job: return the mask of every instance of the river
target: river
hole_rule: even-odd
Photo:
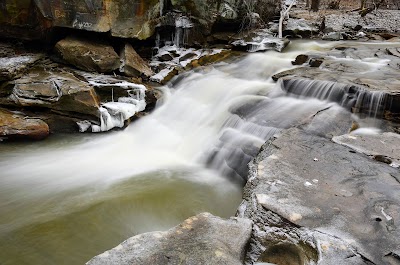
[[[148,231],[165,230],[176,225],[188,217],[206,211],[222,217],[228,217],[234,215],[241,198],[247,163],[267,139],[300,118],[331,103],[315,100],[296,99],[283,96],[273,98],[266,97],[278,87],[271,79],[272,74],[293,67],[290,62],[299,54],[311,50],[315,52],[330,49],[331,43],[298,41],[291,44],[284,53],[270,52],[250,54],[228,63],[221,63],[183,74],[162,89],[165,95],[162,101],[153,113],[139,120],[124,130],[104,134],[58,135],[41,142],[4,144],[0,145],[0,265],[42,264],[82,264],[94,256],[118,244],[128,237]],[[261,109],[245,107],[262,102],[270,102]]]

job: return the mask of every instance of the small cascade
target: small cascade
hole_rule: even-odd
[[[348,85],[335,82],[315,80],[299,79],[284,79],[279,81],[281,89],[291,95],[296,95],[302,97],[310,97],[328,101],[335,102],[355,113],[361,113],[366,114],[370,117],[378,118],[382,117],[383,113],[386,108],[387,102],[387,94],[380,91],[368,91],[361,87],[354,85]]]
[[[132,117],[138,112],[142,111],[146,108],[145,95],[146,88],[145,86],[132,83],[124,81],[119,83],[112,84],[112,86],[120,87],[126,89],[128,92],[129,97],[120,97],[117,102],[110,102],[102,103],[99,109],[100,119],[100,125],[93,124],[89,121],[85,120],[77,123],[79,127],[80,132],[84,132],[91,128],[91,132],[101,132],[108,131],[114,128],[122,128],[127,120]],[[99,83],[95,81],[90,81],[91,85],[99,87],[104,86],[110,86],[110,84]]]

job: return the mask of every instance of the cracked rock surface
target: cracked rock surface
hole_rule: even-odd
[[[239,216],[250,218],[254,223],[251,245],[246,261],[250,264],[256,261],[284,264],[398,264],[399,241],[400,235],[398,228],[400,224],[400,184],[398,180],[400,175],[399,170],[382,162],[371,160],[368,156],[356,152],[348,147],[337,144],[326,138],[310,134],[296,127],[282,132],[280,136],[266,143],[257,157],[250,165],[250,177],[244,192],[244,200],[239,209]]]

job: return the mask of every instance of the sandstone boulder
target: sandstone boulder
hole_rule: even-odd
[[[224,220],[207,213],[203,213],[188,219],[178,226],[171,229],[165,232],[154,232],[138,235],[128,239],[116,247],[97,256],[90,260],[87,265],[104,265],[108,264],[133,265],[198,264],[207,264],[211,265],[216,264],[237,265],[242,264],[247,244],[250,237],[252,224],[248,219],[238,218],[233,218],[229,220]]]
[[[73,74],[63,70],[48,71],[40,67],[31,70],[28,75],[16,80],[4,83],[0,88],[0,104],[13,107],[38,108],[42,108],[62,112],[66,115],[78,117],[86,117],[97,118],[99,115],[98,111],[99,105],[99,99],[94,89],[91,85],[76,78]]]
[[[127,76],[134,77],[139,77],[142,75],[146,76],[144,77],[149,77],[154,74],[153,72],[147,63],[141,58],[130,44],[125,44],[124,48],[122,49],[121,56],[121,61],[120,72]]]
[[[49,135],[49,126],[43,121],[37,118],[33,118],[27,117],[19,113],[12,112],[4,109],[0,109],[0,141],[5,140],[41,140],[45,138]]]
[[[87,40],[79,39],[73,37],[69,37],[58,42],[55,47],[56,50],[65,61],[70,64],[75,66],[80,69],[91,72],[98,72],[102,73],[107,72],[111,72],[119,68],[120,63],[120,59],[118,55],[114,50],[112,46]]]

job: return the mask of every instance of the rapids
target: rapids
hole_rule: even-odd
[[[41,264],[82,264],[93,256],[113,247],[123,240],[139,233],[170,228],[190,216],[206,211],[224,217],[233,216],[241,200],[242,186],[246,178],[247,164],[266,140],[282,129],[289,127],[299,119],[327,106],[342,107],[330,102],[304,98],[290,98],[275,92],[280,87],[270,78],[273,73],[292,68],[291,61],[299,54],[311,50],[315,52],[326,50],[332,47],[331,43],[298,41],[291,44],[284,53],[272,52],[251,54],[231,62],[213,65],[180,75],[162,89],[164,97],[155,111],[150,115],[142,118],[124,130],[98,135],[68,135],[54,136],[44,142],[3,144],[0,148],[0,265]]]

